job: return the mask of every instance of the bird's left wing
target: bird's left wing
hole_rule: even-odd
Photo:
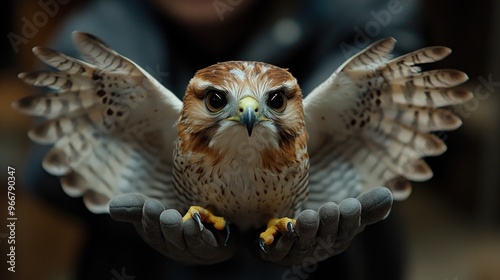
[[[73,37],[74,43],[87,62],[75,59],[49,49],[37,47],[33,49],[34,54],[45,63],[59,70],[58,72],[43,71],[28,73],[22,73],[18,76],[25,82],[32,85],[48,87],[56,91],[25,97],[13,103],[13,107],[27,114],[46,118],[47,120],[29,131],[30,138],[36,142],[44,144],[55,144],[43,159],[43,167],[51,174],[62,177],[61,184],[66,193],[72,196],[82,196],[87,207],[92,211],[97,213],[108,212],[108,200],[121,193],[136,192],[161,200],[166,207],[174,208],[176,204],[172,181],[172,159],[174,144],[177,134],[175,126],[183,103],[172,93],[132,61],[118,54],[92,35],[79,32],[74,32]]]
[[[306,116],[306,125],[309,136],[308,147],[311,162],[309,207],[315,207],[327,201],[339,201],[348,197],[356,196],[359,192],[379,186],[386,186],[392,190],[395,199],[404,199],[410,194],[411,186],[407,180],[422,181],[432,178],[432,171],[421,157],[438,155],[446,151],[446,146],[442,140],[430,132],[440,130],[453,130],[461,125],[461,120],[449,111],[438,107],[462,103],[473,96],[469,91],[454,87],[468,80],[466,74],[457,70],[443,69],[421,72],[417,65],[438,61],[450,54],[450,49],[443,47],[428,47],[393,59],[389,56],[396,42],[392,37],[374,43],[347,61],[326,80],[311,92],[304,100],[304,108]]]

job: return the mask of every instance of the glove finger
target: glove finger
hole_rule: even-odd
[[[320,227],[318,233],[318,239],[321,239],[323,242],[328,243],[334,244],[336,240],[338,231],[340,215],[339,206],[333,202],[329,202],[322,205],[319,209]]]
[[[109,208],[110,214],[112,218],[118,221],[136,223],[141,223],[142,217],[142,212],[145,201],[148,199],[145,195],[137,193],[129,193],[125,194],[121,194],[111,199],[109,204]]]
[[[171,248],[168,252],[174,254],[184,251],[186,248],[185,242],[183,234],[183,222],[181,214],[177,210],[173,209],[169,209],[162,212],[160,216],[160,224],[162,233],[166,243],[166,248]]]
[[[361,194],[358,198],[362,206],[361,221],[362,225],[368,225],[373,224],[377,222],[386,218],[389,214],[392,207],[393,199],[392,194],[389,189],[383,187],[379,187],[374,189],[367,192]]]
[[[143,209],[142,222],[143,230],[145,239],[151,246],[156,247],[162,247],[165,241],[161,230],[160,221],[160,217],[161,213],[165,210],[163,205],[158,201],[153,199],[149,199],[145,201]]]
[[[361,205],[359,201],[354,198],[349,198],[342,201],[339,205],[340,216],[339,225],[339,229],[337,235],[337,243],[346,241],[350,241],[356,234],[361,224],[360,222],[361,216]]]
[[[285,258],[289,264],[297,263],[302,261],[305,257],[309,256],[314,249],[317,242],[316,239],[320,222],[319,221],[319,215],[316,211],[308,209],[301,212],[296,220],[297,233],[299,234],[295,241],[293,246],[288,254]]]
[[[296,220],[296,230],[299,235],[297,240],[293,248],[294,253],[303,254],[306,252],[311,250],[316,243],[316,239],[320,223],[319,214],[313,210],[309,209],[301,212]]]
[[[320,207],[318,211],[319,217],[319,228],[317,236],[317,240],[315,257],[317,261],[321,261],[331,256],[335,255],[339,253],[335,248],[339,226],[340,215],[339,206],[333,202],[329,202],[324,204]]]

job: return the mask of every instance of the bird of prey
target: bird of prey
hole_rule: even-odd
[[[32,50],[38,58],[59,71],[42,71],[19,74],[19,78],[31,85],[48,87],[56,91],[24,97],[12,104],[15,108],[29,115],[45,117],[47,121],[29,130],[29,137],[35,142],[54,145],[43,160],[43,166],[49,173],[61,177],[62,187],[69,196],[82,196],[87,208],[96,213],[108,212],[109,200],[122,193],[141,193],[162,202],[166,209],[175,209],[185,214],[184,220],[195,219],[201,228],[210,223],[218,230],[228,229],[229,222],[243,231],[268,226],[260,235],[260,246],[264,250],[279,233],[295,234],[295,216],[303,209],[316,209],[325,202],[337,202],[378,186],[390,187],[395,199],[404,199],[411,193],[410,181],[423,181],[432,177],[432,172],[422,157],[441,155],[447,147],[432,131],[453,130],[461,125],[460,119],[448,110],[439,107],[463,103],[473,96],[469,91],[455,87],[468,79],[465,73],[456,70],[444,69],[421,72],[417,65],[439,61],[452,52],[446,47],[429,47],[395,58],[390,57],[396,40],[389,38],[377,41],[348,60],[327,79],[304,97],[298,82],[287,69],[261,62],[247,61],[230,61],[218,63],[197,71],[188,84],[182,101],[135,63],[119,54],[91,34],[75,32],[72,37],[85,62],[47,48],[36,47]]]

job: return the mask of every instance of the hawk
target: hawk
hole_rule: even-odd
[[[348,60],[304,98],[298,83],[287,69],[260,62],[248,61],[231,61],[219,63],[197,71],[188,84],[182,101],[135,63],[117,53],[90,34],[75,32],[72,37],[85,62],[43,47],[33,48],[34,55],[59,72],[42,71],[19,74],[19,78],[31,85],[52,88],[53,92],[25,97],[13,103],[13,107],[29,115],[45,117],[47,121],[31,129],[28,135],[35,142],[54,145],[43,160],[43,166],[49,173],[61,177],[62,187],[69,196],[81,196],[88,209],[96,213],[108,212],[108,201],[119,194],[135,192],[160,200],[165,207],[185,213],[184,220],[194,218],[202,229],[205,224],[211,224],[218,230],[228,230],[228,222],[243,230],[268,226],[259,238],[261,248],[271,244],[278,233],[295,234],[295,218],[301,209],[315,209],[329,201],[337,202],[378,186],[390,187],[395,199],[406,199],[412,190],[409,181],[423,181],[432,177],[432,171],[422,158],[442,154],[446,149],[444,142],[431,132],[439,130],[454,130],[461,125],[460,119],[449,111],[440,107],[462,103],[473,96],[469,91],[455,87],[468,79],[465,73],[456,70],[444,69],[421,72],[417,65],[444,59],[452,51],[445,47],[429,47],[395,58],[390,57],[396,40],[389,38],[377,41]]]

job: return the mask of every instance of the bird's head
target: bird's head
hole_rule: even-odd
[[[231,148],[242,149],[245,144],[254,147],[260,151],[284,149],[294,144],[298,137],[302,141],[307,138],[302,101],[302,94],[295,78],[285,69],[259,62],[231,61],[213,65],[198,71],[188,85],[184,99],[184,105],[178,127],[179,135],[182,139],[188,139],[192,145],[188,150],[209,150],[219,153],[230,152]]]

